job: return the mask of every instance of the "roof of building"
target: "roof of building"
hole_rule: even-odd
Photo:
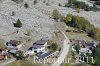
[[[87,42],[86,45],[88,46],[92,46],[93,47],[95,43],[93,42]]]
[[[8,52],[12,53],[16,53],[18,51],[13,49]]]
[[[4,55],[0,55],[0,60],[2,60],[6,57]]]
[[[52,51],[48,51],[46,52],[40,52],[37,54],[38,58],[43,59],[46,57],[50,56],[53,52]]]
[[[34,45],[31,47],[35,49],[43,47],[43,45]]]
[[[47,41],[47,40],[40,39],[42,40],[37,40],[34,44],[40,45],[44,45]]]
[[[87,53],[88,49],[86,48],[82,48],[78,51],[85,53]]]
[[[18,45],[22,42],[20,41],[14,40],[11,40],[7,43],[11,44]]]

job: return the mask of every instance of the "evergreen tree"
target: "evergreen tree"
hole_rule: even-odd
[[[14,22],[14,27],[18,27],[18,28],[22,27],[22,24],[19,18],[15,24]]]

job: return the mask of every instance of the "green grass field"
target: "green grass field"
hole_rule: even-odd
[[[0,47],[5,47],[4,42],[4,40],[0,39]]]

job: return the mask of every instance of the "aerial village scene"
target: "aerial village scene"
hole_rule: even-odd
[[[100,0],[0,0],[0,66],[100,66]]]

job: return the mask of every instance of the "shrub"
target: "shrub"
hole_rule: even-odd
[[[15,12],[13,10],[11,16],[15,16]]]
[[[49,3],[46,3],[47,6],[49,6]]]
[[[80,13],[80,9],[78,7],[76,10],[77,13]]]
[[[96,0],[98,1],[95,1],[95,4],[100,6],[100,0]]]
[[[68,0],[69,5],[70,4],[73,4],[77,1],[75,0]]]
[[[94,50],[93,54],[95,61],[95,65],[93,66],[100,66],[100,47],[96,47]]]
[[[16,56],[18,60],[22,60],[24,57],[24,53],[21,51],[17,51],[16,54]]]
[[[87,21],[84,17],[74,16],[73,16],[70,14],[69,13],[65,19],[65,23],[70,26],[78,28],[87,32],[88,32],[88,30],[92,27],[93,27],[88,20]]]
[[[80,48],[81,48],[79,44],[78,43],[75,47],[76,52],[79,53]]]
[[[66,18],[65,19],[66,24],[67,23],[71,21],[72,21],[72,15],[71,14],[67,14]]]
[[[34,5],[37,4],[37,0],[34,0],[33,3]]]
[[[26,2],[24,5],[25,8],[28,8],[29,6]]]
[[[56,10],[53,10],[52,15],[55,20],[58,21],[60,15],[58,10],[54,9]]]
[[[15,24],[14,22],[14,27],[18,27],[18,28],[22,27],[22,24],[19,18]]]
[[[57,43],[52,43],[49,48],[51,51],[55,51],[59,48],[58,47]]]
[[[93,29],[88,32],[88,36],[89,36],[99,41],[100,41],[100,29],[99,28],[95,28]]]
[[[86,11],[99,11],[100,9],[100,8],[97,8],[97,6],[90,6],[84,2],[73,0],[69,0],[67,6],[67,7],[76,8],[84,9]]]
[[[58,6],[62,6],[59,2]]]
[[[31,29],[28,29],[26,35],[29,36],[31,35],[32,31]]]

